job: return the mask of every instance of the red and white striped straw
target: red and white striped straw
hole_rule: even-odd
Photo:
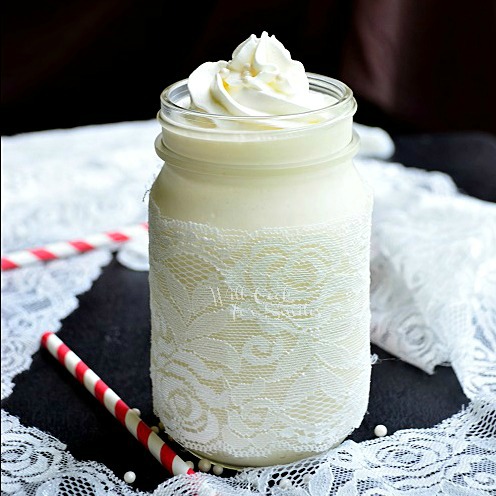
[[[1,258],[1,270],[4,271],[27,266],[39,261],[48,261],[67,257],[93,250],[93,249],[112,246],[126,242],[148,230],[148,223],[144,222],[137,225],[126,227],[116,231],[111,231],[89,235],[85,238],[68,241],[51,243],[45,246],[41,247],[17,251],[6,255]]]
[[[172,475],[188,474],[192,475],[196,472],[168,446],[162,440],[146,423],[142,421],[136,411],[132,409],[111,389],[61,340],[52,332],[45,332],[42,337],[42,345],[90,392],[95,396],[98,400],[131,433],[165,468]]]

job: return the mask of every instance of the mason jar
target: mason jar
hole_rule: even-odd
[[[368,406],[370,375],[370,349],[369,262],[372,195],[352,162],[359,143],[352,124],[357,105],[351,90],[341,81],[307,72],[311,90],[329,95],[331,104],[324,108],[299,114],[258,117],[211,115],[191,109],[186,80],[178,81],[162,91],[158,120],[162,129],[154,145],[164,164],[149,193],[149,230],[151,333],[151,375],[154,411],[171,437],[191,453],[228,467],[264,466],[287,463],[326,451],[342,442],[361,422]]]

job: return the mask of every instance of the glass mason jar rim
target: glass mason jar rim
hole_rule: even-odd
[[[228,114],[214,114],[184,107],[177,103],[178,99],[190,94],[187,88],[188,79],[183,79],[171,84],[164,89],[160,95],[161,105],[161,112],[168,116],[172,113],[177,113],[183,116],[203,118],[211,118],[219,121],[230,122],[247,123],[255,121],[259,123],[273,121],[274,119],[281,120],[290,120],[299,119],[321,114],[327,111],[337,112],[336,119],[330,119],[333,121],[352,114],[356,111],[356,104],[351,88],[341,81],[330,77],[315,73],[310,72],[306,72],[310,85],[310,89],[333,96],[337,101],[320,108],[296,113],[265,115],[244,115],[240,116]],[[348,112],[345,111],[347,106],[350,107]]]

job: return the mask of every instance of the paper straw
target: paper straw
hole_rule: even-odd
[[[26,266],[41,261],[47,261],[64,258],[89,251],[97,248],[114,246],[126,242],[148,230],[148,223],[144,222],[137,225],[126,227],[116,231],[111,231],[90,235],[81,239],[77,239],[70,241],[52,243],[41,247],[17,251],[9,254],[1,258],[1,270],[4,271]]]
[[[111,389],[66,345],[52,332],[45,332],[41,338],[42,345],[103,405],[136,438],[165,468],[171,475],[195,474],[194,470],[188,465],[144,422],[140,418],[137,413],[133,410]]]

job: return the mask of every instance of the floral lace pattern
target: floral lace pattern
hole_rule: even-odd
[[[225,479],[209,474],[198,473],[194,477],[178,476],[170,479],[159,486],[151,493],[144,493],[130,488],[99,463],[77,461],[65,450],[65,446],[53,437],[36,429],[22,426],[17,419],[2,411],[2,494],[24,495],[29,496],[77,494],[81,496],[125,496],[151,494],[155,496],[186,496],[195,495],[250,496],[262,495],[287,496],[359,496],[363,495],[400,496],[406,494],[416,496],[491,496],[496,488],[496,403],[477,400],[468,408],[433,428],[404,430],[387,437],[360,443],[347,441],[327,453],[288,465],[246,470],[231,478]]]
[[[150,133],[156,131],[155,123],[146,121],[141,123],[125,123],[87,127],[71,130],[54,130],[2,138],[2,253],[41,246],[47,243],[81,238],[83,236],[138,223],[147,219],[146,202],[142,201],[148,187],[143,177],[151,184],[159,162],[150,146]],[[110,251],[103,249],[76,257],[2,273],[2,399],[11,394],[13,377],[29,367],[32,354],[38,349],[40,335],[47,330],[57,331],[60,327],[60,321],[77,307],[76,295],[88,289],[100,273],[100,268],[110,261]]]
[[[265,228],[250,232],[222,229],[164,218],[150,199],[150,287],[152,315],[151,373],[155,412],[174,439],[187,448],[225,457],[235,464],[234,460],[271,456],[297,458],[312,452],[321,452],[337,444],[359,426],[367,408],[370,377],[370,322],[369,295],[370,211],[327,224],[290,228]]]
[[[39,495],[76,494],[80,496],[126,496],[139,494],[117,478],[112,472],[98,463],[86,462],[78,462],[66,450],[65,445],[52,436],[37,429],[24,427],[18,419],[2,410],[1,420],[2,424],[2,494],[9,495]]]
[[[208,474],[171,478],[152,491],[154,496],[215,494],[243,496],[267,495],[290,496],[397,496],[458,496],[491,495],[496,492],[496,414],[495,387],[496,314],[494,264],[494,205],[460,195],[448,175],[360,158],[355,162],[374,189],[374,209],[371,262],[372,342],[431,374],[439,364],[451,363],[471,404],[453,417],[432,428],[404,430],[386,437],[357,444],[348,441],[322,455],[285,466],[243,471],[228,480]],[[109,125],[2,138],[2,250],[8,251],[73,237],[146,219],[144,194],[159,166],[152,146],[159,127],[152,121]],[[2,273],[2,397],[10,395],[14,375],[29,367],[31,356],[39,344],[39,333],[46,328],[59,329],[61,319],[77,306],[75,295],[89,287],[110,255],[104,250],[84,256],[25,269],[21,272]],[[144,494],[126,485],[101,463],[76,461],[57,439],[32,427],[23,426],[15,417],[2,410],[2,494],[30,496],[77,494],[83,496]],[[141,257],[139,264],[132,264],[132,256],[120,258],[134,268],[147,269],[147,260],[136,246],[132,247]],[[454,273],[444,255],[458,265],[455,277],[459,288],[445,283]],[[431,251],[428,233],[435,238],[439,251]],[[434,297],[445,293],[446,305]]]
[[[376,200],[373,224],[371,269],[372,273],[371,303],[372,307],[372,342],[431,374],[437,365],[450,364],[454,369],[467,396],[472,399],[496,394],[496,364],[490,353],[496,349],[496,212],[496,205],[457,193],[449,177],[439,173],[429,173],[392,164],[385,167],[383,163],[370,161],[360,170],[371,182],[376,192]],[[387,174],[398,179],[393,183],[378,179],[381,175]]]
[[[46,330],[59,331],[60,321],[78,307],[76,295],[88,290],[93,282],[100,274],[100,269],[110,261],[110,253],[103,249],[68,260],[60,260],[54,261],[45,267],[41,264],[35,267],[20,268],[2,275],[2,313],[1,317],[2,333],[1,349],[2,357],[1,381],[2,389],[2,399],[6,398],[13,390],[13,378],[19,373],[29,368],[32,355],[38,350],[41,336]]]

